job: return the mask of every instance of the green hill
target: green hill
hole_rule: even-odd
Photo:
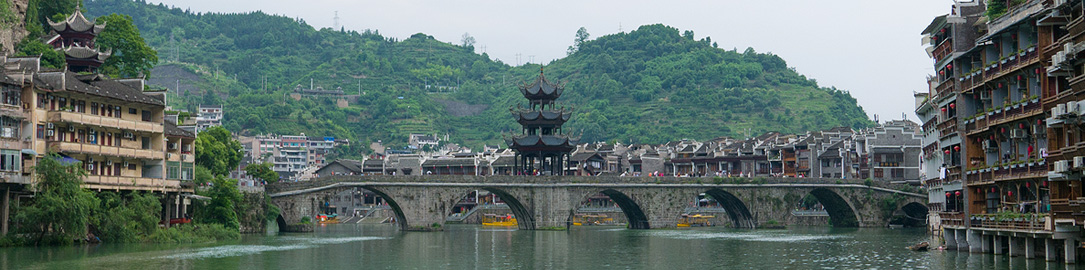
[[[454,142],[475,146],[500,143],[501,132],[517,129],[506,109],[522,101],[515,84],[534,79],[540,68],[537,64],[514,67],[475,53],[472,47],[442,42],[421,33],[404,40],[383,37],[376,30],[354,31],[316,29],[299,20],[257,12],[238,14],[195,13],[177,8],[123,0],[97,0],[84,3],[90,17],[115,13],[130,14],[149,44],[159,50],[160,66],[150,75],[153,82],[171,88],[181,87],[169,100],[171,106],[193,110],[197,104],[222,104],[226,106],[225,127],[244,134],[275,133],[305,133],[312,136],[334,136],[364,142],[380,140],[401,144],[411,132],[450,134]],[[821,86],[788,68],[785,61],[775,55],[713,48],[709,39],[694,40],[692,33],[661,25],[645,25],[632,32],[608,35],[584,42],[576,53],[545,66],[547,78],[566,82],[566,94],[559,101],[578,110],[566,130],[575,130],[587,141],[611,141],[656,143],[683,138],[706,139],[721,136],[739,136],[769,131],[796,132],[840,126],[864,127],[872,124],[848,92]],[[325,89],[339,89],[359,98],[343,109],[332,98],[305,98],[298,100],[288,97],[295,87],[309,88],[310,83]]]

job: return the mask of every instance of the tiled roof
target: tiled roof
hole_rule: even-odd
[[[195,138],[196,136],[192,133],[178,127],[174,124],[168,121],[164,121],[164,132],[167,136],[178,137],[182,137]]]

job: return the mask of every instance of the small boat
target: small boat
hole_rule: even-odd
[[[317,220],[319,224],[330,224],[339,223],[338,219],[337,214],[319,214],[321,215],[317,215]]]
[[[922,242],[915,245],[914,245],[907,248],[913,251],[928,251],[929,249],[929,243],[927,242]]]
[[[514,216],[510,215],[501,215],[487,214],[483,216],[482,223],[483,226],[500,226],[505,227],[518,226],[517,220]]]
[[[677,224],[677,227],[703,227],[712,226],[710,219],[715,218],[715,216],[710,215],[706,215],[696,214],[692,215],[684,214]]]

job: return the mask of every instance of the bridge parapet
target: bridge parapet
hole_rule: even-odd
[[[826,178],[788,178],[766,177],[631,177],[609,176],[461,176],[450,175],[430,176],[344,176],[340,175],[320,177],[311,181],[291,182],[281,182],[268,185],[266,189],[268,194],[274,194],[286,191],[316,188],[342,182],[349,183],[374,182],[387,183],[431,183],[498,184],[713,184],[717,185],[726,184],[751,184],[755,185],[774,184],[843,184],[868,185],[872,187],[909,192],[914,192],[912,187],[904,184],[895,184],[879,181],[871,181],[852,179]]]

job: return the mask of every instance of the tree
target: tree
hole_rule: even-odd
[[[463,47],[467,50],[471,52],[475,51],[474,50],[474,44],[476,43],[476,39],[468,33],[465,32],[462,36],[461,42]]]
[[[196,150],[196,164],[204,167],[210,170],[213,175],[227,175],[229,171],[238,166],[242,157],[241,146],[239,142],[231,137],[231,133],[223,127],[215,126],[217,127],[211,127],[198,134],[195,144]]]
[[[141,37],[140,32],[134,25],[131,16],[114,14],[97,18],[96,23],[106,23],[106,27],[97,37],[96,44],[102,48],[112,50],[112,56],[107,59],[101,68],[103,73],[115,77],[134,77],[142,74],[149,77],[150,71],[158,62],[157,52],[146,44],[145,40]]]
[[[98,199],[89,191],[82,187],[82,178],[88,175],[79,162],[64,164],[56,154],[50,154],[40,159],[35,167],[38,182],[34,186],[38,192],[31,204],[20,209],[15,219],[21,224],[25,224],[29,231],[38,235],[36,243],[40,244],[46,239],[48,243],[59,244],[71,243],[72,239],[82,238],[90,218],[91,214],[98,204]]]
[[[587,31],[585,27],[580,27],[576,33],[573,45],[569,47],[568,52],[566,52],[570,55],[578,51],[581,47],[583,43],[587,41],[590,37],[590,35]]]
[[[51,19],[59,17],[61,18],[65,18],[82,5],[82,0],[30,0],[28,4],[28,24],[29,26],[31,17],[35,20],[34,22],[45,29],[50,29],[48,23],[47,18]]]
[[[110,242],[138,242],[153,234],[160,220],[159,216],[162,206],[158,199],[155,195],[144,192],[129,193],[125,198],[118,192],[102,192],[98,194],[101,205],[92,217],[92,224],[96,227],[100,238]]]
[[[211,198],[209,201],[201,202],[195,213],[195,217],[202,222],[220,224],[231,229],[237,229],[241,226],[235,209],[237,202],[241,200],[242,196],[237,188],[237,180],[233,179],[228,179],[221,175],[212,178],[211,187],[203,191],[198,191],[199,194]]]
[[[54,68],[58,69],[63,68],[66,63],[64,54],[56,50],[49,45],[30,35],[28,36],[18,43],[15,49],[16,53],[15,56],[41,56],[40,60],[42,67]]]
[[[271,169],[272,165],[271,163],[265,163],[255,164],[248,165],[245,170],[249,176],[271,183],[277,182],[279,180],[279,176],[276,172]]]

